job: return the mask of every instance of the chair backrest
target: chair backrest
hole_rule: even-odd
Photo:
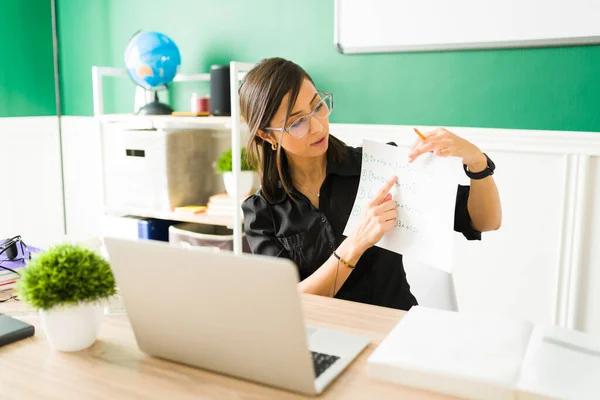
[[[411,291],[420,305],[427,307],[451,311],[458,311],[458,307],[454,282],[452,274],[426,264],[421,263],[412,259],[404,258],[403,262],[407,276],[407,279],[411,287]]]

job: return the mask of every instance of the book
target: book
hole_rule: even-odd
[[[7,270],[0,269],[0,281],[8,277],[12,277],[17,276],[14,272]],[[16,271],[18,270],[13,270]]]
[[[9,289],[14,287],[16,283],[21,277],[21,276],[11,271],[4,269],[0,268],[0,291]],[[2,266],[6,266],[14,271],[19,273],[24,269],[24,265],[21,265],[17,263],[14,263],[9,267],[5,264],[9,264],[3,261]]]
[[[19,272],[24,269],[25,265],[25,263],[15,262],[9,262],[3,261],[5,262],[0,262],[0,277],[7,275],[15,275],[14,271]]]
[[[217,216],[229,217],[233,217],[234,213],[233,198],[226,193],[220,193],[222,194],[217,194],[210,197],[207,206],[206,211],[206,215]]]
[[[33,336],[35,332],[34,326],[18,319],[13,318],[7,315],[0,314],[0,346],[7,345],[26,338]]]
[[[0,283],[0,292],[7,290],[12,289],[15,287],[18,280],[19,279],[11,279],[13,280],[9,280],[1,282]]]
[[[233,217],[234,213],[232,209],[225,210],[221,210],[212,208],[208,208],[210,209],[207,209],[206,214],[207,216],[226,217]]]
[[[220,194],[216,194],[209,197],[208,204],[226,206],[232,206],[233,204],[233,200],[231,196],[230,196],[226,193],[218,193]]]
[[[6,282],[16,280],[20,278],[20,275],[14,274],[10,273],[12,274],[1,275],[0,278],[0,284]]]
[[[485,314],[445,311],[415,306],[404,316],[368,359],[367,372],[369,376],[396,383],[469,399],[517,400],[564,399],[598,399],[600,392],[600,337],[554,326],[537,324],[524,320],[518,320]]]
[[[170,226],[179,223],[178,221],[166,220],[151,218],[144,219],[138,219],[138,238],[141,239],[153,240],[162,241],[168,242],[168,230]]]
[[[233,204],[233,199],[229,194],[225,193],[221,193],[210,196],[208,202],[209,204],[218,205],[227,205],[232,206]],[[248,196],[249,195],[245,195],[240,197],[240,200],[243,202]]]
[[[210,114],[208,111],[204,112],[196,112],[198,113],[193,112],[175,111],[173,111],[171,115],[176,116],[192,117],[205,116],[209,116]]]
[[[190,205],[186,206],[175,207],[173,212],[180,214],[195,215],[201,213],[205,211],[207,207],[205,206]]]

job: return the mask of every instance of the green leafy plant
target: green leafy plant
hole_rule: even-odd
[[[65,305],[75,305],[86,302],[96,302],[116,294],[116,283],[109,264],[105,259],[95,252],[79,245],[69,244],[60,244],[34,257],[22,273],[22,278],[18,281],[16,289],[17,293],[20,298],[38,309],[48,310],[56,306]]]
[[[216,161],[215,170],[217,173],[221,174],[232,171],[232,150],[230,149],[222,153]],[[242,147],[241,152],[241,171],[254,171],[253,167],[249,164],[247,158],[246,149]]]

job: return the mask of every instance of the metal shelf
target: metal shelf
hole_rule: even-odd
[[[170,115],[158,116],[142,116],[134,114],[103,114],[97,118],[105,125],[113,124],[123,128],[131,127],[131,129],[202,129],[231,130],[232,126],[232,117],[202,116],[174,116]]]
[[[116,215],[127,215],[175,220],[185,222],[193,222],[229,226],[233,228],[234,244],[234,253],[238,254],[242,253],[242,228],[243,218],[239,193],[239,181],[241,169],[241,143],[242,127],[246,125],[242,120],[240,110],[238,89],[240,80],[255,64],[231,61],[230,66],[230,79],[231,117],[219,117],[157,116],[140,116],[133,114],[104,114],[102,82],[103,77],[127,77],[127,71],[123,68],[92,66],[92,82],[94,106],[94,113],[100,135],[104,126],[114,125],[124,130],[131,123],[131,129],[204,129],[227,130],[231,132],[232,154],[232,171],[236,181],[234,189],[234,215],[230,217],[221,217],[206,215],[197,215],[189,216],[174,212],[162,213],[139,209],[133,210],[118,210]],[[206,73],[198,74],[179,74],[175,77],[174,82],[200,81],[210,81],[210,74]],[[105,208],[105,213],[109,215],[110,211]],[[102,154],[105,150],[101,148]]]
[[[128,216],[147,218],[153,218],[176,221],[223,226],[231,228],[234,226],[234,217],[220,216],[209,215],[205,213],[201,213],[193,215],[189,214],[174,212],[159,212],[152,210],[141,208],[120,208],[118,209],[106,209],[105,212],[108,215],[121,217]]]

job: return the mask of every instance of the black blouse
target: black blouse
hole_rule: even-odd
[[[345,238],[342,234],[350,215],[359,185],[362,157],[362,148],[347,147],[347,158],[341,163],[336,163],[328,156],[326,177],[320,189],[319,208],[315,208],[305,195],[292,188],[291,192],[297,201],[293,201],[287,196],[280,183],[280,190],[272,201],[267,201],[260,190],[244,201],[242,205],[246,238],[252,253],[287,258],[293,261],[298,268],[300,280],[304,280],[325,263],[335,249]],[[410,289],[403,266],[402,255],[374,246],[367,250],[361,257],[352,273],[334,297],[370,304],[407,310],[417,302]],[[460,232],[469,240],[481,240],[481,233],[473,229],[467,207],[470,186],[458,185],[454,230]]]

